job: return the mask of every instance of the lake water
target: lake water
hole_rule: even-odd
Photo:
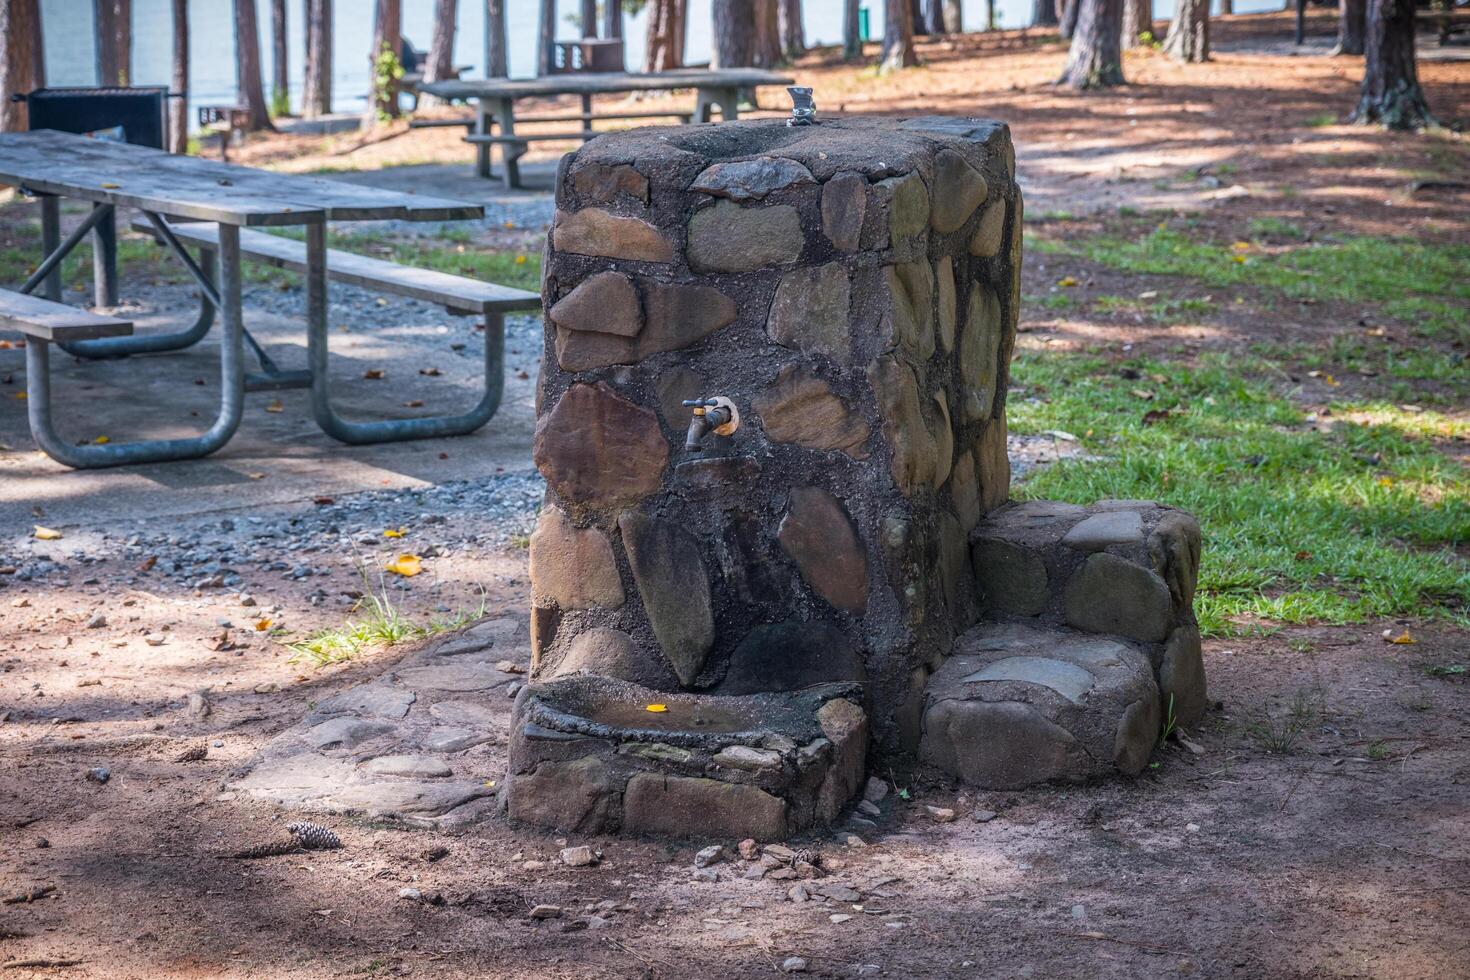
[[[194,0],[190,3],[191,105],[235,102],[232,0]],[[92,20],[93,0],[42,0],[48,83],[57,86],[96,84]],[[372,30],[373,0],[336,0],[334,7],[334,111],[361,111],[368,87],[368,52]],[[173,25],[169,0],[133,0],[134,35],[133,76],[134,84],[169,84]],[[509,68],[513,78],[534,75],[538,0],[508,0]],[[483,77],[484,4],[478,0],[461,0],[454,62],[472,67],[467,75]],[[806,40],[813,45],[841,43],[842,0],[806,0],[803,11]],[[303,72],[304,23],[303,0],[287,0],[291,103],[298,106]],[[707,62],[710,51],[710,0],[689,0],[686,58],[691,63]],[[421,50],[428,49],[432,28],[432,0],[403,0],[403,33]],[[643,63],[645,16],[641,14],[624,18],[628,64],[635,68]],[[1032,0],[997,0],[997,12],[1001,27],[1020,27],[1029,21]],[[577,0],[558,0],[558,39],[576,38]],[[272,72],[268,1],[258,0],[264,77],[268,80]],[[965,0],[965,30],[979,30],[984,14],[980,0]],[[1236,11],[1243,13],[1281,9],[1282,0],[1237,0]],[[882,2],[869,0],[872,36],[882,36]],[[1155,18],[1166,19],[1173,10],[1173,0],[1154,0]]]

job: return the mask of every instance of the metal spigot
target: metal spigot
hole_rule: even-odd
[[[787,126],[793,127],[814,125],[817,123],[816,116],[816,108],[813,97],[813,89],[809,87],[793,87],[787,89],[793,102],[791,118],[787,120]]]
[[[702,443],[710,433],[725,436],[732,434],[739,427],[739,414],[732,400],[721,396],[683,400],[683,405],[692,408],[692,415],[686,437],[685,450],[692,452],[702,452]]]

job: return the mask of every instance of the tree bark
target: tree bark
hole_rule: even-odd
[[[942,35],[947,33],[947,26],[945,22],[943,7],[943,0],[925,0],[923,7],[924,32],[931,35]]]
[[[665,71],[683,66],[683,44],[685,20],[684,0],[649,0],[644,72]]]
[[[506,0],[485,0],[486,14],[485,36],[484,40],[485,48],[484,54],[487,78],[508,77],[508,47],[506,17]]]
[[[537,76],[548,76],[554,63],[554,48],[556,29],[556,0],[541,0],[538,21],[538,47]]]
[[[28,127],[27,103],[10,100],[12,95],[23,94],[45,86],[42,20],[38,0],[0,0],[0,46],[3,50],[3,61],[0,65],[0,131],[25,131]]]
[[[1033,0],[1031,26],[1036,27],[1054,26],[1058,25],[1057,0]]]
[[[1074,0],[1078,8],[1077,21],[1066,65],[1058,83],[1080,90],[1108,87],[1125,84],[1122,69],[1120,42],[1123,0]]]
[[[755,0],[756,22],[756,34],[754,56],[754,63],[756,67],[771,68],[781,65],[784,61],[779,10],[779,0]]]
[[[1202,63],[1209,60],[1209,0],[1176,0],[1176,10],[1163,44],[1164,51],[1175,60],[1184,63]]]
[[[397,79],[390,76],[394,70],[402,72],[401,0],[376,0],[373,39],[369,57],[369,70],[370,88],[367,111],[363,120],[366,126],[372,126],[381,118],[395,119],[400,116]]]
[[[963,0],[943,0],[944,16],[944,21],[947,32],[956,34],[963,33]]]
[[[860,33],[859,14],[860,0],[845,0],[844,7],[844,57],[849,58],[861,57],[862,52],[862,39]]]
[[[1233,14],[1233,0],[1220,0],[1221,14],[1224,15]]]
[[[787,60],[792,60],[803,54],[806,49],[804,32],[802,0],[779,0],[781,46]]]
[[[930,34],[927,17],[924,7],[924,0],[910,0],[909,6],[910,10],[910,19],[913,32],[917,36]]]
[[[331,113],[333,56],[332,0],[306,0],[306,61],[302,111],[307,118]]]
[[[435,8],[430,49],[424,67],[424,77],[426,82],[449,80],[454,77],[454,64],[453,51],[457,28],[458,0],[435,0]],[[425,94],[419,98],[423,104],[442,104],[443,101],[434,96]]]
[[[247,127],[250,131],[273,130],[262,84],[259,34],[257,22],[255,0],[234,0],[234,20],[236,51],[237,101],[249,111]]]
[[[286,8],[286,0],[271,0],[272,40],[273,63],[272,67],[271,108],[272,114],[277,116],[289,115],[289,71]]]
[[[914,43],[912,15],[912,8],[908,0],[886,0],[885,13],[885,30],[879,72],[883,73],[915,66],[919,63]]]
[[[995,7],[995,0],[984,0],[984,25],[983,30],[988,31],[996,29],[997,21]]]
[[[131,26],[131,0],[93,0],[94,8],[96,43],[95,49],[98,83],[102,86],[130,85],[131,75],[132,32]]]
[[[712,19],[713,35],[711,67],[717,68],[747,67],[752,65],[754,56],[755,26],[755,0],[712,0]]]
[[[1339,30],[1337,44],[1332,53],[1335,56],[1364,54],[1365,48],[1366,0],[1339,0]]]
[[[1075,35],[1083,0],[1055,0],[1060,6],[1060,14],[1058,28],[1060,37],[1065,40],[1071,40]]]
[[[603,38],[614,39],[623,37],[623,19],[622,0],[604,0],[603,15]]]
[[[1152,36],[1151,0],[1124,0],[1123,25],[1121,33],[1121,46],[1124,50],[1140,46],[1142,35]],[[1183,4],[1187,0],[1176,0],[1176,3]]]
[[[597,38],[598,34],[597,27],[597,0],[580,0],[579,19],[580,34],[584,38]]]
[[[1369,0],[1366,18],[1365,71],[1359,104],[1354,114],[1355,121],[1365,124],[1378,123],[1389,129],[1407,130],[1436,125],[1417,77],[1415,58],[1415,14],[1413,0]]]
[[[188,102],[189,80],[189,41],[188,0],[172,0],[173,49],[172,54],[171,93],[174,97],[169,99],[169,123],[168,150],[176,154],[187,153],[189,122]]]

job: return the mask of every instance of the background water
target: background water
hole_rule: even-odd
[[[235,96],[232,0],[194,0],[190,3],[191,105],[233,103]],[[94,0],[41,0],[48,83],[53,86],[96,84],[92,21]],[[334,7],[334,110],[353,111],[363,109],[368,85],[368,53],[372,32],[373,0],[336,0]],[[133,84],[169,84],[171,70],[172,24],[170,0],[133,0]],[[538,0],[508,0],[509,68],[513,78],[534,75]],[[472,66],[467,76],[483,77],[484,4],[478,0],[460,0],[455,64]],[[841,0],[805,0],[804,23],[808,45],[841,43],[842,5]],[[304,25],[303,0],[287,0],[291,105],[298,106],[303,72]],[[710,53],[710,0],[689,0],[686,60],[693,64],[707,61]],[[428,49],[432,30],[432,0],[403,0],[403,32],[420,51]],[[646,15],[624,17],[628,65],[635,70],[642,64]],[[1031,0],[996,0],[997,16],[1001,27],[1023,27],[1030,19]],[[257,0],[263,67],[268,98],[272,66],[268,0]],[[558,40],[578,37],[575,21],[578,0],[558,0]],[[1283,0],[1237,0],[1235,10],[1242,13],[1281,9]],[[965,29],[980,30],[984,5],[978,0],[965,0]],[[883,2],[867,0],[873,38],[882,36]],[[1173,0],[1153,0],[1156,19],[1168,19],[1173,9]]]

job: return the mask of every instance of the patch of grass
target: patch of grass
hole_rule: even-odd
[[[1250,220],[1248,228],[1249,237],[1256,238],[1302,240],[1307,235],[1300,226],[1282,219],[1268,216]]]
[[[1284,755],[1293,752],[1300,736],[1313,724],[1319,713],[1306,692],[1298,692],[1287,709],[1275,713],[1265,708],[1243,726],[1244,733],[1254,741],[1267,753]]]
[[[1303,122],[1307,127],[1314,128],[1320,128],[1330,126],[1337,125],[1339,120],[1338,116],[1334,113],[1322,113],[1308,118]]]
[[[1426,667],[1425,671],[1429,676],[1438,677],[1464,677],[1470,674],[1470,665],[1462,664],[1449,664],[1445,665],[1431,665]]]
[[[365,596],[353,610],[357,615],[342,626],[318,630],[302,640],[286,644],[293,652],[289,663],[310,663],[317,668],[346,661],[365,649],[388,647],[433,635],[458,629],[484,615],[485,603],[483,598],[477,611],[462,610],[443,619],[436,619],[423,623],[415,622],[404,615],[392,601],[384,584],[380,582],[378,590]]]
[[[1427,336],[1470,342],[1470,262],[1470,244],[1444,244],[1375,237],[1356,237],[1328,243],[1308,243],[1268,252],[1241,253],[1224,244],[1196,240],[1164,223],[1137,237],[1107,235],[1061,240],[1031,238],[1027,246],[1045,252],[1080,256],[1110,268],[1132,273],[1187,277],[1216,287],[1257,287],[1296,299],[1342,301],[1357,304],[1378,304],[1385,313],[1422,331]]]
[[[1102,312],[1117,312],[1141,314],[1149,321],[1160,323],[1176,323],[1194,321],[1213,312],[1217,305],[1212,299],[1160,297],[1145,299],[1111,295],[1102,295],[1092,298],[1093,307]]]
[[[1393,755],[1391,747],[1387,742],[1381,741],[1374,741],[1368,746],[1367,753],[1367,757],[1373,761],[1384,761],[1390,759]]]
[[[1112,363],[1096,355],[1018,350],[1011,379],[1029,395],[1010,404],[1010,428],[1021,435],[1060,429],[1082,435],[1086,459],[1058,461],[1016,486],[1016,495],[1086,503],[1102,498],[1152,498],[1187,509],[1199,517],[1206,539],[1195,607],[1205,635],[1233,635],[1272,623],[1352,623],[1397,616],[1441,617],[1470,624],[1470,565],[1453,550],[1470,537],[1470,485],[1457,462],[1435,449],[1436,438],[1470,438],[1470,422],[1428,411],[1412,413],[1382,401],[1337,406],[1338,423],[1327,432],[1306,425],[1300,408],[1260,378],[1281,376],[1274,364],[1240,355],[1207,355],[1194,365],[1138,359]]]
[[[1053,292],[1040,295],[1027,295],[1024,299],[1025,304],[1032,307],[1039,306],[1050,311],[1062,311],[1076,309],[1080,304],[1075,296],[1060,292]]]

